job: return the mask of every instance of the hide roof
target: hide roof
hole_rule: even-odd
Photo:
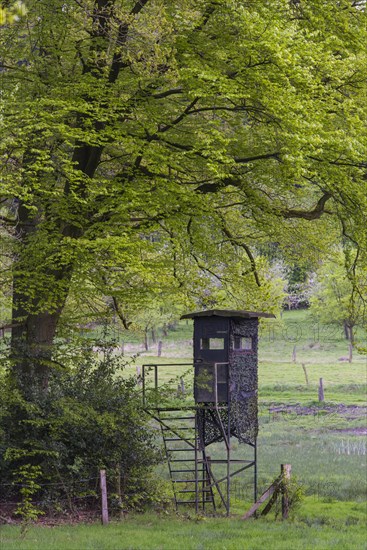
[[[224,310],[215,309],[211,310],[207,310],[196,312],[189,313],[181,316],[181,319],[192,319],[200,317],[211,317],[215,316],[219,317],[238,318],[250,319],[253,318],[275,318],[275,315],[271,313],[257,312],[241,310]]]

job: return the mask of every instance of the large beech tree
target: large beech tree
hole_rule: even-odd
[[[143,301],[154,294],[187,291],[195,294],[205,280],[196,273],[225,281],[250,276],[260,285],[253,244],[270,239],[280,243],[288,253],[306,253],[341,231],[361,247],[365,239],[364,218],[366,211],[366,15],[364,2],[325,0],[321,1],[255,0],[27,0],[20,15],[10,24],[3,21],[0,40],[0,156],[1,237],[5,250],[3,282],[12,286],[11,361],[14,379],[30,399],[46,389],[53,358],[53,343],[69,296],[80,303],[95,290],[112,298],[116,311],[127,326],[123,300]]]

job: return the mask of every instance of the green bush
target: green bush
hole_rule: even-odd
[[[157,445],[156,433],[149,423],[149,419],[142,409],[135,378],[123,376],[121,360],[113,355],[112,348],[105,348],[101,359],[88,352],[73,368],[56,371],[50,380],[47,394],[37,403],[26,402],[12,386],[10,379],[1,384],[0,427],[0,480],[4,495],[21,498],[21,471],[37,466],[42,474],[38,478],[39,489],[33,496],[40,504],[40,508],[49,508],[62,510],[64,506],[70,509],[81,505],[94,506],[98,495],[98,476],[100,468],[106,469],[111,504],[117,502],[120,509],[142,509],[144,505],[156,502],[162,507],[162,491],[151,475],[152,468],[162,459],[162,454]]]

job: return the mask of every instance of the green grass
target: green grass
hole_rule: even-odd
[[[243,521],[238,518],[208,518],[184,516],[146,514],[129,516],[126,520],[103,527],[96,524],[72,526],[46,527],[30,527],[23,538],[19,527],[2,527],[0,541],[2,550],[136,550],[205,550],[247,550],[273,549],[278,550],[325,550],[333,548],[342,550],[367,549],[364,522],[365,507],[351,502],[341,504],[337,502],[319,502],[316,507],[313,499],[308,499],[295,519],[284,522],[273,518]]]
[[[366,444],[363,437],[344,434],[331,429],[340,426],[338,417],[333,419],[334,426],[327,425],[327,421],[321,417],[313,419],[303,419],[293,421],[270,422],[266,425],[262,424],[259,437],[259,486],[265,488],[279,472],[279,464],[284,463],[291,463],[293,473],[306,492],[319,498],[334,498],[342,500],[349,500],[353,499],[363,501],[366,495],[367,483]]]

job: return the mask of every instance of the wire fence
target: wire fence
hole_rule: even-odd
[[[22,498],[22,489],[27,489],[32,487],[33,494],[32,503],[37,506],[47,506],[52,507],[52,502],[59,504],[64,502],[68,504],[86,501],[92,502],[98,500],[99,496],[99,482],[98,475],[94,477],[86,478],[71,481],[69,480],[53,482],[35,482],[35,485],[27,481],[21,482],[5,482],[0,484],[0,505],[15,506],[21,502]]]

